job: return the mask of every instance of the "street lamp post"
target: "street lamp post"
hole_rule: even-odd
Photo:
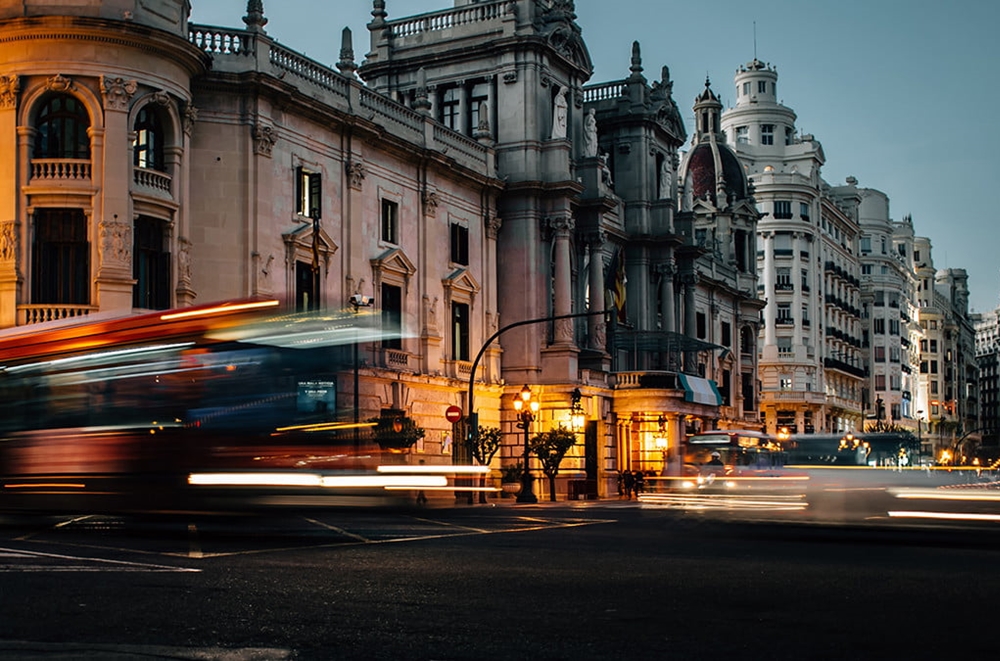
[[[532,490],[532,478],[529,468],[530,451],[529,444],[530,423],[534,420],[539,408],[538,400],[532,400],[532,393],[528,385],[525,385],[514,401],[514,407],[517,413],[518,422],[517,427],[524,430],[522,487],[515,500],[520,503],[538,503],[537,499]]]

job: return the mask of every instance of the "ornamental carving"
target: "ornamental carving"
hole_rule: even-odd
[[[12,262],[16,260],[18,249],[18,225],[16,221],[5,221],[0,226],[0,262]]]
[[[254,150],[255,154],[271,157],[273,147],[277,139],[273,126],[258,123],[253,125],[252,130],[252,134],[254,142]]]
[[[350,188],[361,191],[363,182],[366,175],[366,169],[363,161],[359,160],[355,161],[348,161],[346,165]]]
[[[62,92],[67,92],[75,88],[72,79],[65,77],[60,74],[54,76],[47,79],[46,84],[47,89],[51,91]]]
[[[166,92],[161,90],[156,92],[152,96],[152,101],[157,104],[161,106],[168,107],[171,102],[169,94]]]
[[[132,228],[131,224],[115,220],[110,222],[101,222],[100,227],[101,242],[103,259],[105,264],[115,262],[125,265],[131,265]]]
[[[430,190],[432,191],[425,191],[423,196],[424,214],[427,216],[432,217],[436,216],[436,211],[439,204],[439,199],[436,191]]]
[[[191,285],[191,268],[190,257],[191,241],[184,237],[178,237],[178,277],[179,285]]]
[[[0,108],[12,108],[16,107],[17,97],[20,90],[20,77],[15,74],[7,76],[0,76]]]
[[[184,132],[187,136],[191,135],[193,128],[198,116],[198,109],[193,105],[189,103],[185,108],[183,122],[183,128]]]
[[[502,221],[501,218],[491,213],[485,220],[486,230],[488,238],[495,241],[498,237],[499,232],[502,225]]]
[[[126,110],[131,99],[137,88],[137,84],[135,80],[128,80],[118,77],[103,76],[101,80],[101,89],[105,102],[105,107],[110,110]]]
[[[550,217],[548,223],[551,230],[556,237],[568,237],[575,227],[575,222],[571,215]]]

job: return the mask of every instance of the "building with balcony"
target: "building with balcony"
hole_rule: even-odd
[[[690,430],[755,424],[757,308],[754,261],[756,217],[747,183],[737,177],[678,208],[679,150],[687,138],[666,68],[650,83],[635,43],[627,78],[588,86],[593,66],[570,3],[533,0],[467,2],[416,17],[390,18],[384,0],[373,0],[369,53],[356,63],[353,35],[345,29],[337,68],[322,65],[269,37],[262,2],[249,0],[239,29],[189,24],[187,0],[0,2],[0,26],[11,38],[0,44],[0,327],[35,324],[98,312],[155,310],[240,297],[276,297],[289,309],[346,308],[354,295],[373,299],[382,323],[402,336],[360,345],[354,372],[337,383],[338,402],[357,402],[352,414],[367,418],[385,410],[403,411],[427,431],[412,451],[432,462],[469,461],[462,423],[447,423],[443,411],[454,404],[505,431],[504,463],[519,453],[512,396],[528,383],[542,404],[532,432],[571,422],[570,412],[582,412],[581,441],[564,464],[564,479],[585,479],[606,494],[619,468],[663,472]],[[717,128],[699,132],[692,153],[719,137]]]
[[[834,432],[861,428],[864,373],[859,270],[857,255],[859,198],[850,188],[832,189],[820,176],[825,157],[822,146],[813,136],[796,132],[794,111],[778,102],[776,69],[756,59],[736,71],[736,104],[722,114],[722,127],[748,173],[761,219],[757,225],[758,294],[765,302],[759,339],[760,409],[768,432],[784,429],[791,433]]]

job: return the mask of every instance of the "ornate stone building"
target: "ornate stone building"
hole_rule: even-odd
[[[347,29],[336,71],[276,42],[267,33],[263,2],[250,0],[240,29],[188,25],[188,0],[42,0],[30,3],[0,1],[0,313],[0,327],[33,324],[98,312],[159,309],[248,296],[277,297],[290,309],[349,307],[353,295],[375,299],[374,313],[404,336],[361,345],[357,378],[337,382],[342,415],[368,417],[388,408],[404,410],[428,431],[413,451],[433,462],[467,461],[462,425],[445,421],[445,407],[456,405],[505,432],[504,464],[520,455],[512,398],[527,383],[542,406],[531,430],[542,431],[581,416],[580,441],[564,464],[563,479],[585,480],[587,492],[608,493],[618,468],[663,472],[693,429],[756,425],[756,280],[752,265],[757,215],[742,171],[703,186],[722,147],[717,100],[710,93],[695,106],[708,117],[681,169],[678,150],[687,138],[666,67],[652,84],[644,76],[637,43],[626,79],[588,86],[592,64],[570,0],[456,1],[455,7],[410,18],[390,19],[385,0],[373,0],[369,54],[359,65]]]

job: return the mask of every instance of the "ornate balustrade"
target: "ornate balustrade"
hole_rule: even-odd
[[[92,165],[90,159],[68,159],[39,158],[31,160],[31,180],[63,181],[72,182],[85,182],[91,180],[92,172]]]
[[[171,195],[172,183],[172,178],[167,174],[154,170],[137,167],[133,167],[134,183],[138,186],[166,193],[167,195]]]
[[[394,38],[408,37],[425,32],[452,29],[458,27],[477,23],[493,21],[502,17],[507,4],[505,0],[495,2],[476,4],[454,9],[425,14],[411,19],[387,22],[387,27]]]
[[[17,325],[26,325],[84,316],[98,309],[94,306],[88,305],[54,304],[27,304],[17,306],[18,316]]]
[[[618,98],[625,95],[627,90],[627,83],[624,81],[616,81],[597,85],[584,87],[583,92],[584,102],[586,103]]]
[[[255,37],[249,31],[210,26],[190,25],[189,32],[189,41],[197,47],[210,54],[229,55],[244,55],[251,56],[255,54]]]

